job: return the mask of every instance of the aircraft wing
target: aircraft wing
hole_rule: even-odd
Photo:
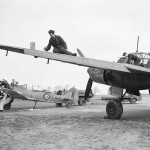
[[[109,70],[116,71],[132,73],[131,72],[129,68],[131,68],[133,70],[138,70],[143,72],[148,73],[150,74],[150,69],[148,72],[148,69],[143,67],[136,66],[128,64],[124,64],[112,62],[101,60],[94,59],[83,57],[79,57],[73,56],[62,54],[58,54],[50,52],[43,51],[30,49],[24,48],[14,47],[12,46],[0,45],[0,49],[2,50],[6,50],[8,54],[8,51],[16,52],[17,53],[24,54],[32,56],[36,56],[42,58],[64,62],[72,64],[74,64],[82,66],[95,68]]]
[[[37,101],[36,99],[27,98],[27,97],[21,94],[19,94],[19,93],[10,89],[4,88],[2,90],[5,93],[13,97],[14,99],[29,100],[29,101]],[[43,101],[41,101],[42,103]],[[38,101],[40,101],[38,100]]]
[[[20,94],[19,93],[9,89],[5,88],[3,88],[2,91],[7,94],[11,96],[15,99],[20,99],[27,100],[29,99],[24,96]]]

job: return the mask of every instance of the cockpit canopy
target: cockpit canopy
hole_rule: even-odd
[[[138,53],[131,53],[137,56],[141,59],[140,65],[147,68],[150,68],[150,53],[136,52]],[[126,56],[122,57],[121,56],[117,62],[118,63],[126,63],[128,59],[128,57]],[[133,63],[134,62],[130,63],[133,64]]]

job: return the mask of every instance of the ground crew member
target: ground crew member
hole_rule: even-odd
[[[134,65],[139,65],[141,60],[139,57],[133,54],[128,54],[125,52],[124,51],[123,56],[128,56],[128,58],[127,63],[129,64],[133,63],[131,62],[134,61]]]
[[[55,31],[53,30],[49,30],[48,32],[50,36],[50,39],[48,45],[43,49],[47,51],[51,49],[51,45],[52,46],[54,47],[53,52],[56,53],[65,54],[74,56],[78,56],[77,55],[76,53],[71,53],[71,52],[67,50],[67,44],[66,43],[61,36],[57,35],[55,35]]]

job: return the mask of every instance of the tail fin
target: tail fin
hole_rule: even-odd
[[[81,51],[77,48],[77,51],[80,57],[85,57]]]

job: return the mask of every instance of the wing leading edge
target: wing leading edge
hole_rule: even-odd
[[[29,99],[24,96],[20,94],[19,93],[9,89],[5,88],[4,88],[1,90],[5,93],[6,93],[11,96],[15,99],[20,99],[27,100]]]
[[[0,49],[8,51],[16,52],[17,53],[24,54],[32,56],[36,56],[47,59],[59,61],[72,64],[88,67],[96,68],[101,69],[116,71],[123,72],[131,73],[131,70],[128,68],[132,68],[132,70],[136,70],[142,73],[143,74],[150,74],[150,70],[149,70],[146,68],[132,65],[128,64],[124,64],[112,62],[102,60],[92,59],[93,58],[78,57],[62,54],[58,54],[50,52],[41,51],[39,50],[35,50],[24,48],[14,47],[12,46],[0,45]]]
[[[35,50],[24,48],[13,47],[13,46],[0,45],[0,49],[8,51],[10,51],[14,52],[28,55],[32,56],[36,56],[47,59],[59,61],[68,63],[73,64],[74,64],[87,67],[99,68],[109,70],[119,71],[124,72],[130,72],[126,67],[121,64],[116,63],[112,62],[110,62],[102,60],[90,59],[92,58],[79,57],[71,56],[63,54],[58,54],[50,52],[41,51],[39,50]]]

